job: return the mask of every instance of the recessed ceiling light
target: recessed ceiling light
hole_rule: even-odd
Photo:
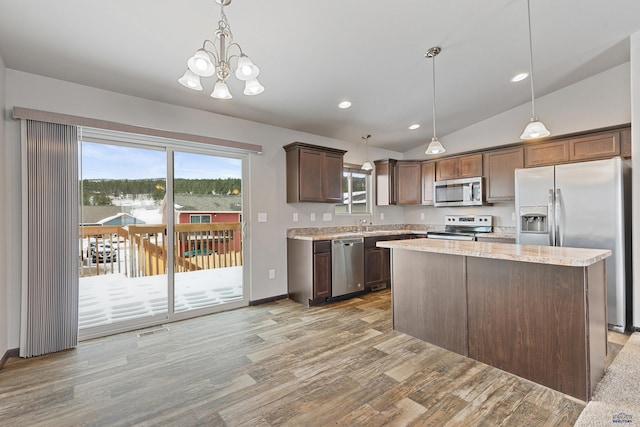
[[[529,74],[525,72],[515,75],[511,80],[511,82],[515,82],[514,83],[522,81],[528,77],[529,75]]]
[[[349,101],[343,101],[339,103],[338,106],[341,109],[346,109],[350,107],[351,107],[352,103]]]
[[[416,130],[416,129],[420,128],[420,124],[413,124],[409,126],[408,129],[412,130]]]

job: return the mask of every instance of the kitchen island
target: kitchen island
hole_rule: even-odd
[[[546,386],[585,401],[589,400],[596,385],[603,375],[607,346],[605,258],[611,255],[610,251],[604,250],[429,239],[415,239],[398,241],[378,242],[378,246],[392,249],[392,301],[394,329]]]

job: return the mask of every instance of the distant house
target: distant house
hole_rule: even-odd
[[[121,207],[117,206],[110,205],[106,206],[99,206],[85,205],[80,208],[81,221],[80,221],[82,225],[100,225],[100,221],[106,218],[111,217],[121,212]]]
[[[222,196],[210,195],[176,194],[174,202],[176,206],[176,223],[210,223],[233,222],[241,222],[242,217],[241,206],[241,195]]]
[[[129,214],[120,212],[115,215],[97,221],[98,225],[109,226],[125,226],[133,224],[145,224],[146,222]]]

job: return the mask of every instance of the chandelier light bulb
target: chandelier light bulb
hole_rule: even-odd
[[[252,62],[250,58],[243,54],[239,57],[238,61],[236,73],[236,77],[240,80],[246,81],[255,79],[259,75],[260,69]]]
[[[201,85],[199,76],[192,72],[191,70],[187,69],[182,77],[178,81],[179,83],[188,88],[193,90],[202,91],[203,89]]]
[[[259,82],[256,78],[252,80],[248,80],[245,84],[245,88],[243,94],[251,96],[261,94],[265,89]]]
[[[233,98],[225,82],[218,80],[215,85],[214,89],[211,95],[211,97],[218,99],[229,99]]]
[[[207,77],[212,76],[215,72],[215,67],[211,61],[208,53],[203,49],[199,49],[187,62],[188,68],[195,74],[202,77]]]

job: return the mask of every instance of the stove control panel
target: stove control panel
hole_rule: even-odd
[[[478,227],[478,226],[485,227],[492,227],[492,215],[468,215],[464,216],[460,215],[445,215],[445,226],[455,226]]]

